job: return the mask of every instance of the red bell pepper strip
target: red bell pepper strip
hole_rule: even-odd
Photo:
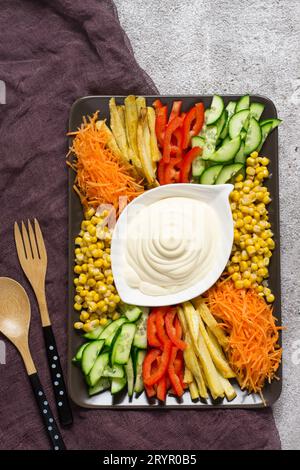
[[[182,132],[181,128],[177,128],[179,129],[176,129],[172,136],[176,142],[171,142],[171,147],[170,154],[172,155],[176,155],[177,157],[181,157],[182,155]]]
[[[152,104],[152,105],[155,109],[156,110],[163,107],[163,104],[162,104],[160,99],[156,99]]]
[[[183,158],[183,159],[181,166],[180,177],[180,182],[183,183],[188,183],[189,181],[189,175],[191,170],[192,164],[194,159],[202,154],[202,148],[198,147],[194,147],[190,150],[187,153]]]
[[[157,336],[159,340],[163,345],[170,340],[166,333],[165,324],[165,320],[166,308],[162,307],[159,309],[157,309],[156,318]]]
[[[175,362],[178,350],[176,346],[173,346],[172,348],[169,365],[168,368],[168,373],[174,392],[178,397],[182,396],[184,391],[181,382],[180,378],[177,374],[175,368]]]
[[[163,148],[164,144],[164,140],[166,127],[167,123],[167,106],[163,106],[156,109],[156,116],[155,129],[158,142],[161,148]]]
[[[165,164],[164,177],[164,184],[178,183],[180,179],[180,165],[182,161],[181,157],[172,157],[169,163]]]
[[[143,365],[143,378],[144,384],[147,386],[151,386],[156,382],[150,383],[147,382],[147,378],[149,380],[153,375],[153,366],[154,364],[157,360],[161,353],[162,352],[158,349],[151,349],[147,354],[144,360]]]
[[[150,386],[156,383],[164,376],[168,369],[169,362],[172,348],[172,344],[171,341],[166,341],[164,345],[162,353],[158,349],[150,350],[147,354],[144,361],[143,366],[143,380],[146,385]],[[151,373],[151,366],[153,362],[161,353],[159,365],[157,371]]]
[[[172,105],[172,109],[170,114],[168,123],[170,123],[175,117],[179,116],[182,104],[182,101],[180,100],[175,100]]]
[[[165,401],[166,397],[167,389],[167,379],[166,375],[163,375],[159,381],[157,385],[157,398],[161,401]]]
[[[189,145],[191,137],[198,134],[202,128],[204,121],[204,108],[203,103],[198,103],[192,108],[191,108],[185,117],[183,124],[183,136],[182,149],[186,149]]]
[[[177,335],[176,329],[174,325],[175,316],[177,318],[176,308],[173,308],[168,311],[166,315],[165,320],[166,329],[168,336],[172,342],[178,349],[183,350],[186,348],[186,343],[181,339]]]
[[[162,185],[166,184],[165,181],[165,164],[162,159],[158,162],[157,173],[158,180],[160,185]]]
[[[161,344],[159,340],[157,335],[156,318],[156,311],[152,311],[149,316],[147,322],[147,335],[148,343],[149,345],[154,347],[161,348]]]
[[[155,396],[156,394],[157,388],[157,384],[151,385],[153,386],[148,386],[144,384],[145,389],[148,397],[150,398]],[[159,356],[152,362],[151,369],[151,374],[153,374],[156,370],[157,372],[159,360]]]
[[[165,163],[169,163],[170,159],[171,147],[172,136],[175,131],[180,127],[181,127],[181,118],[177,116],[168,124],[165,133],[163,144],[163,160]]]
[[[144,384],[144,387],[146,391],[147,396],[150,398],[154,397],[156,394],[156,392],[154,386],[148,386]]]

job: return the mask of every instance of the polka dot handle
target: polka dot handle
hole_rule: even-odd
[[[29,379],[42,417],[45,427],[47,433],[51,442],[53,450],[65,450],[66,448],[64,442],[57,425],[46,397],[37,373],[29,375]]]
[[[47,354],[48,361],[51,377],[56,403],[59,420],[62,425],[66,426],[71,425],[73,421],[72,412],[63,375],[62,369],[59,357],[55,339],[51,325],[42,328],[43,330],[45,343]]]

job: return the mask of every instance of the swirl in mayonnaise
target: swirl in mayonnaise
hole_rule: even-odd
[[[209,205],[202,201],[186,197],[168,197],[144,207],[128,224],[127,240],[125,252],[126,266],[124,274],[125,280],[130,287],[139,289],[143,294],[156,296],[163,295],[170,293],[177,293],[191,286],[206,276],[214,261],[214,253],[220,234],[219,221],[214,211]]]

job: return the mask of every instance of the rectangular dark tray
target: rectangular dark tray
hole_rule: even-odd
[[[206,402],[192,401],[187,391],[180,401],[173,397],[168,397],[165,405],[160,405],[156,401],[148,400],[144,393],[130,401],[126,393],[114,399],[109,392],[104,392],[92,397],[88,397],[87,389],[81,371],[71,363],[72,357],[82,341],[81,336],[74,329],[73,325],[79,314],[73,310],[74,286],[73,282],[74,254],[74,240],[80,230],[80,226],[83,216],[81,205],[78,197],[73,190],[74,172],[70,169],[69,174],[69,291],[68,314],[68,386],[70,395],[73,401],[80,406],[90,408],[136,409],[143,408],[151,409],[172,408],[180,409],[189,408],[197,409],[221,407],[228,408],[260,408],[264,406],[263,402],[260,396],[256,394],[248,394],[240,390],[239,385],[234,385],[238,396],[232,401],[227,403],[226,399],[216,402],[210,399]],[[274,313],[280,325],[281,321],[281,295],[280,272],[279,193],[278,162],[278,131],[276,128],[268,138],[263,146],[262,153],[270,159],[269,171],[271,176],[267,183],[272,199],[272,203],[268,206],[270,219],[275,238],[276,246],[271,260],[269,284],[276,297],[274,308]],[[109,96],[87,96],[77,100],[71,108],[69,126],[70,131],[75,131],[80,126],[83,116],[92,115],[95,111],[100,110],[99,118],[106,118],[109,123]],[[197,102],[202,100],[206,108],[210,105],[212,96],[192,95],[194,96],[146,96],[148,106],[157,98],[168,104],[169,112],[174,99],[183,99],[183,111],[187,110]],[[266,404],[270,406],[279,398],[282,386],[282,367],[278,372],[279,381],[275,380],[270,384],[266,385],[263,392]],[[262,96],[252,95],[251,100],[263,103],[265,107],[262,118],[277,118],[276,109],[272,101]],[[236,100],[241,96],[233,95],[223,96],[225,103],[231,100]],[[123,102],[124,97],[115,97],[117,104]]]

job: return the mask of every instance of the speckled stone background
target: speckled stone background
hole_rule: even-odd
[[[284,347],[284,372],[283,394],[274,407],[274,413],[284,449],[300,449],[300,235],[300,44],[300,0],[142,0],[115,0],[121,23],[131,42],[138,62],[151,77],[162,94],[210,94],[215,92],[236,94],[251,93],[265,95],[274,101],[280,118],[285,120],[279,131],[280,147],[280,197],[282,264],[283,321],[287,328],[283,335]]]

